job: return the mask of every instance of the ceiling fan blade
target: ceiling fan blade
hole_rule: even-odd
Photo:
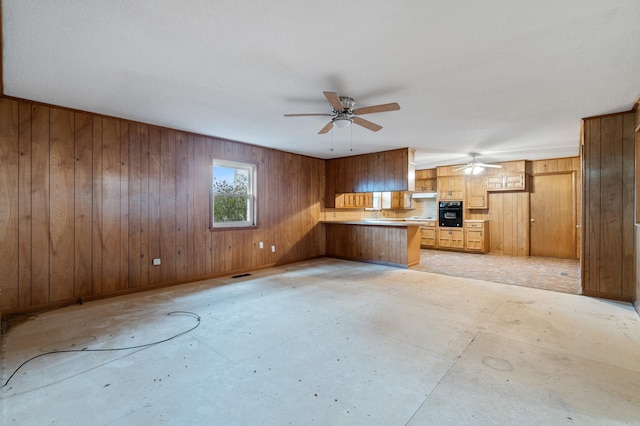
[[[387,103],[389,104],[384,104],[366,107],[355,109],[354,113],[358,115],[362,115],[366,114],[382,112],[393,111],[400,110],[400,107],[398,103]]]
[[[376,132],[382,129],[382,126],[379,125],[370,121],[363,119],[359,117],[352,117],[352,122],[368,129],[372,131]]]
[[[334,122],[330,121],[317,133],[320,134],[324,134],[330,131],[333,127],[333,123]]]
[[[467,169],[474,166],[468,164],[464,166],[462,166],[452,170],[452,172],[458,171],[461,170]]]
[[[481,163],[476,163],[477,166],[480,166],[486,168],[502,168],[502,166],[501,165],[497,165]]]
[[[331,116],[331,114],[323,113],[304,113],[300,114],[284,114],[285,117],[293,117],[312,116]]]
[[[329,92],[325,91],[326,92],[322,92],[335,111],[343,111],[343,108],[344,109],[340,100],[340,98],[337,94],[333,92]]]

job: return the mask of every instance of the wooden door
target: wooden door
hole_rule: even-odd
[[[574,185],[574,175],[570,173],[539,175],[532,178],[533,182],[530,205],[530,255],[563,258],[576,258],[576,221]]]

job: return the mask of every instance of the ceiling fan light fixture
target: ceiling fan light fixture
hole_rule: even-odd
[[[351,121],[349,118],[343,117],[340,117],[333,119],[333,125],[339,128],[344,128],[348,127],[351,123]]]
[[[471,173],[475,175],[480,174],[484,169],[483,167],[478,165],[474,165],[472,168],[472,169]]]

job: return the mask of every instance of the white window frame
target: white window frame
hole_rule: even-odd
[[[211,167],[210,211],[210,229],[244,228],[257,226],[257,196],[256,192],[257,184],[256,180],[257,174],[257,167],[255,163],[244,162],[219,159],[213,159]],[[247,194],[244,196],[247,200],[247,216],[248,220],[244,221],[224,222],[215,222],[214,205],[216,194],[213,187],[214,177],[214,167],[225,167],[246,170],[249,172]],[[224,194],[219,194],[219,196],[228,196]]]

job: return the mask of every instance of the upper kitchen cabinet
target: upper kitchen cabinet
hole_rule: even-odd
[[[437,176],[436,169],[424,169],[422,170],[415,170],[415,192],[437,192]]]
[[[335,207],[335,195],[343,193],[375,192],[384,191],[413,191],[415,187],[415,150],[408,148],[394,150],[326,160],[326,190],[325,205],[330,208]]]
[[[464,196],[465,186],[465,180],[464,176],[447,176],[443,177],[437,177],[438,195],[438,200],[463,200]]]
[[[527,177],[526,173],[523,172],[519,173],[513,173],[499,174],[486,177],[486,187],[487,191],[508,191],[527,190]]]
[[[486,185],[484,176],[477,176],[475,175],[467,177],[467,186],[465,196],[465,207],[469,209],[488,209],[488,201]]]

